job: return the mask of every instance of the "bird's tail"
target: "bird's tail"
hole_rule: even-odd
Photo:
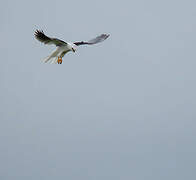
[[[42,62],[52,64],[57,64],[58,58],[59,57],[47,57],[43,59]]]
[[[57,56],[59,52],[58,51],[57,49],[56,51],[55,51],[50,55],[42,60],[45,64],[46,63],[50,62],[52,64],[56,64],[57,62],[58,57]]]

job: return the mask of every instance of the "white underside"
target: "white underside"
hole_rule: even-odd
[[[58,58],[62,53],[66,51],[67,52],[71,51],[72,50],[72,46],[69,45],[71,44],[67,44],[67,46],[61,46],[56,49],[53,53],[42,60],[44,63],[57,64]]]

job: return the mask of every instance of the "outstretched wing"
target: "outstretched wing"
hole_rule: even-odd
[[[102,35],[98,36],[97,37],[86,42],[83,41],[79,42],[75,42],[74,44],[78,46],[81,45],[91,45],[96,44],[105,40],[109,37],[109,34],[100,34]]]
[[[45,35],[43,31],[39,30],[36,30],[34,34],[36,39],[45,44],[49,44],[47,45],[53,44],[57,46],[62,46],[67,44],[67,43],[63,41],[56,38],[51,38]]]

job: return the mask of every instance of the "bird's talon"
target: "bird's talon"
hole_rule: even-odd
[[[62,64],[62,58],[58,57],[57,63],[60,64]]]

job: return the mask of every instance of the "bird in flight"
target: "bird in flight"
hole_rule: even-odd
[[[109,37],[109,34],[102,34],[93,39],[92,39],[88,41],[84,41],[69,43],[71,42],[65,42],[59,39],[55,38],[53,38],[46,36],[42,30],[36,30],[34,34],[36,39],[41,42],[48,45],[52,44],[57,46],[57,49],[50,55],[46,58],[44,60],[45,63],[49,62],[57,64],[62,64],[62,59],[66,53],[67,53],[70,51],[75,52],[77,47],[77,46],[84,45],[91,45],[96,44],[105,40]]]

